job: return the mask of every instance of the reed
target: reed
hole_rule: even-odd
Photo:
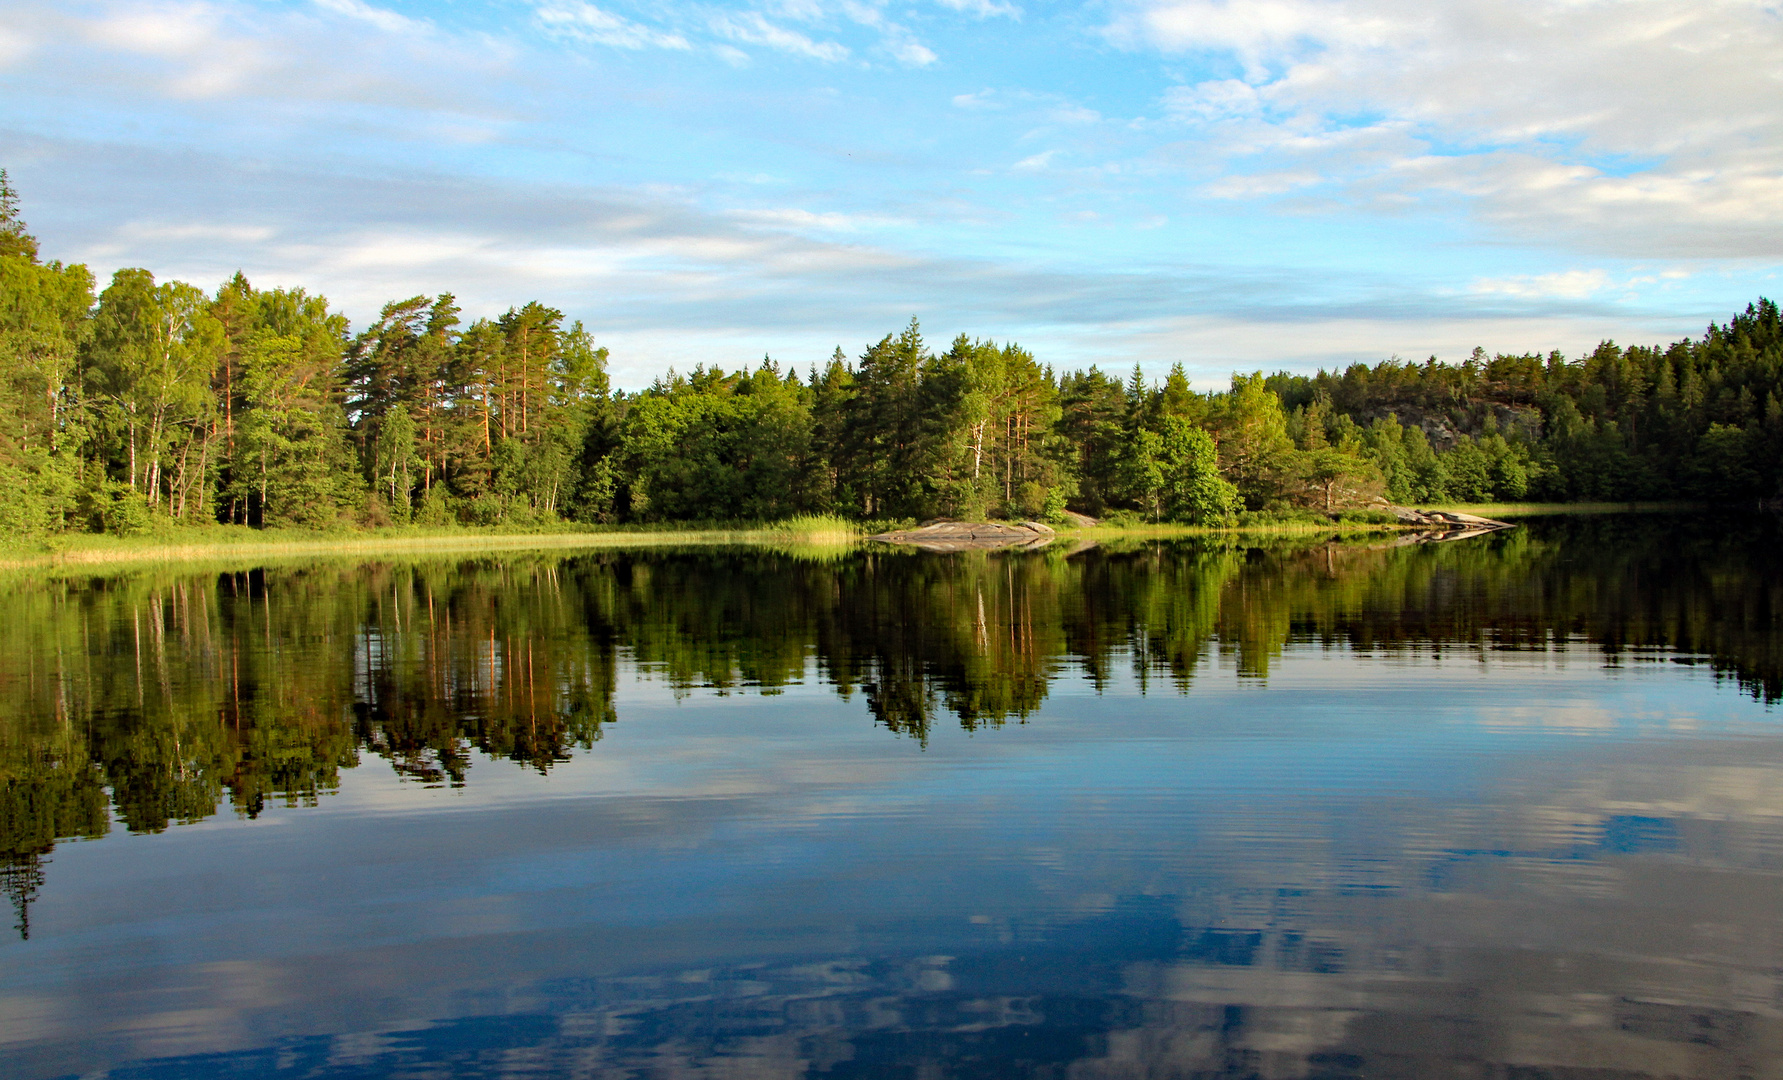
[[[183,529],[136,537],[77,534],[0,545],[0,569],[25,570],[36,568],[254,560],[335,556],[358,557],[631,547],[754,545],[837,548],[852,545],[863,535],[859,526],[837,517],[801,516],[770,524],[703,523],[690,527],[671,525],[654,528],[567,525],[547,531],[462,528],[394,528],[334,534],[287,530],[258,530],[234,526]]]

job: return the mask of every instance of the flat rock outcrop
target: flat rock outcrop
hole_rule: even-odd
[[[930,551],[943,552],[1021,547],[1040,547],[1050,542],[1057,536],[1052,528],[1040,522],[1007,523],[938,521],[925,524],[915,529],[901,530],[873,535],[867,539],[888,543],[913,546]]]
[[[1501,530],[1515,528],[1514,524],[1475,515],[1445,511],[1429,511],[1391,505],[1383,507],[1405,524],[1422,527],[1417,532],[1401,539],[1402,543],[1425,543],[1465,539]]]

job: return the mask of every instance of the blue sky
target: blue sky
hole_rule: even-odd
[[[1021,341],[1058,366],[1188,366],[1202,387],[1221,386],[1230,371],[1496,350],[1586,350],[1598,340],[1670,341],[1783,288],[1783,13],[1775,3],[1662,0],[1135,0],[1067,6],[1005,0],[684,2],[676,0],[289,0],[0,0],[0,152],[49,255],[86,262],[100,275],[134,264],[210,287],[240,267],[258,284],[310,286],[362,324],[387,299],[452,290],[472,316],[539,298],[584,321],[612,351],[616,381],[636,387],[669,364],[821,361],[838,344],[852,354],[916,314],[933,342],[960,332]]]

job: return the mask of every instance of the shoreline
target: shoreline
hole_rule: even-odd
[[[1640,513],[1682,513],[1718,509],[1714,504],[1688,501],[1642,501],[1636,502],[1522,503],[1487,503],[1427,504],[1417,508],[1439,511],[1467,513],[1500,518],[1575,515]]]
[[[48,542],[35,552],[21,546],[0,546],[0,570],[14,571],[27,569],[297,557],[375,556],[387,554],[466,554],[583,548],[652,547],[679,545],[770,544],[851,545],[861,536],[801,532],[765,527],[758,529],[706,529],[634,531],[430,532],[329,535],[221,536],[199,535],[175,538],[120,538],[83,533],[75,543]]]
[[[786,546],[841,549],[866,541],[866,527],[831,519],[809,526],[795,522],[751,527],[692,527],[684,529],[568,528],[533,532],[400,529],[341,534],[262,531],[234,525],[192,530],[190,535],[122,538],[100,534],[68,534],[40,541],[0,544],[0,571],[18,571],[277,559],[481,553],[678,546]],[[1165,524],[1107,525],[1057,528],[1059,540],[1137,539],[1229,535],[1307,535],[1334,531],[1354,533],[1405,531],[1409,526],[1372,523],[1289,521],[1220,527]],[[1650,502],[1646,503],[1484,504],[1431,505],[1420,508],[1509,518],[1566,515],[1681,512],[1704,509],[1702,503]]]

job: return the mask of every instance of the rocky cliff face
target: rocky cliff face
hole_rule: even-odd
[[[1432,407],[1408,403],[1378,405],[1351,414],[1356,423],[1366,428],[1379,418],[1394,414],[1404,426],[1419,428],[1435,450],[1445,451],[1453,447],[1463,435],[1476,438],[1494,431],[1509,438],[1515,434],[1533,442],[1541,437],[1543,427],[1541,413],[1532,406],[1516,406],[1480,400],[1472,400],[1442,407]]]

